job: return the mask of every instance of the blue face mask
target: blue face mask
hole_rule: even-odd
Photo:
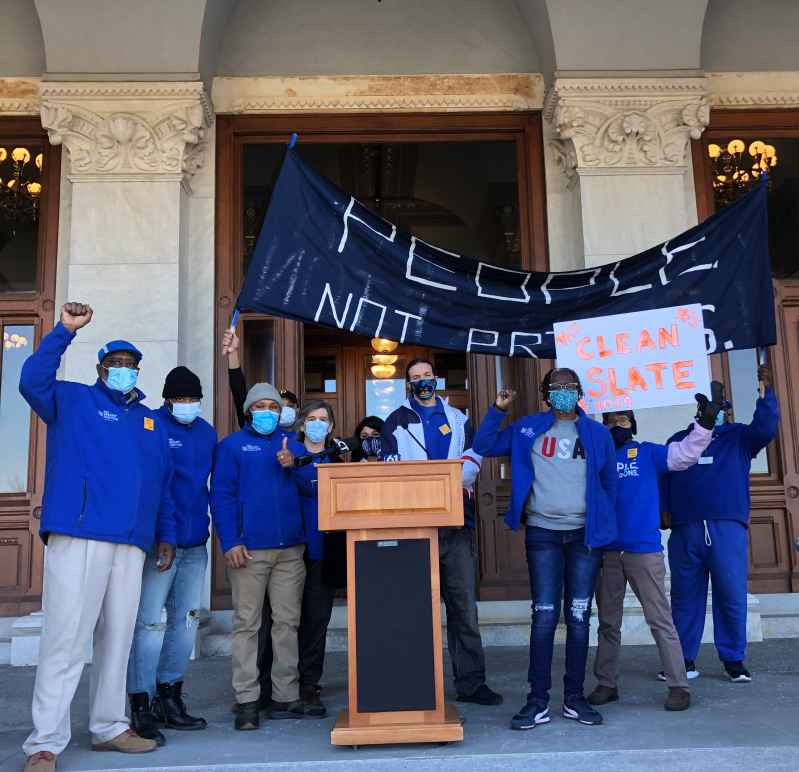
[[[565,413],[571,413],[575,408],[578,401],[578,391],[569,389],[571,390],[549,390],[549,401],[551,406],[556,410]]]
[[[201,402],[184,403],[176,402],[171,405],[171,411],[174,418],[180,423],[188,425],[192,423],[199,415],[201,411]]]
[[[316,420],[306,422],[304,426],[304,432],[306,437],[313,443],[319,443],[323,441],[327,435],[329,426],[327,421]]]
[[[270,410],[263,410],[261,411],[254,411],[251,413],[253,429],[258,433],[264,435],[269,435],[277,428],[279,420],[279,414]]]
[[[137,384],[138,371],[134,369],[125,367],[112,367],[107,369],[107,377],[105,381],[106,385],[111,389],[126,394],[133,390]]]

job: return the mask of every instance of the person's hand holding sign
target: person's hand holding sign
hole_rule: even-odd
[[[288,448],[288,437],[284,437],[281,450],[277,454],[277,458],[280,464],[284,468],[288,468],[293,466],[295,457],[293,453]]]
[[[499,410],[506,411],[510,405],[515,399],[517,395],[516,391],[506,389],[502,389],[498,393],[495,401],[495,405]]]
[[[707,396],[701,393],[695,394],[698,410],[695,418],[697,423],[702,427],[706,429],[711,430],[715,427],[718,414],[724,409],[724,386],[718,381],[711,381],[711,400],[708,400]]]

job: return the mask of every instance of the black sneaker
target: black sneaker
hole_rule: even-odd
[[[582,724],[589,725],[598,725],[602,723],[603,719],[601,714],[591,706],[583,695],[574,695],[576,696],[565,698],[563,706],[563,717],[569,719],[575,720]]]
[[[239,731],[257,730],[260,725],[257,700],[244,703],[239,703],[238,708],[235,712],[234,728]]]
[[[548,706],[545,702],[530,698],[524,706],[512,717],[510,725],[512,730],[529,730],[540,724],[550,723],[551,717]]]
[[[269,719],[273,720],[294,719],[301,719],[305,714],[304,704],[300,699],[292,702],[282,702],[272,701],[267,715]]]
[[[695,680],[700,676],[700,672],[696,667],[695,662],[691,660],[685,660],[685,667],[688,680]],[[664,670],[657,673],[657,679],[664,682],[667,680]]]
[[[472,703],[487,706],[495,706],[503,703],[503,697],[489,688],[486,684],[482,684],[472,694],[468,695],[457,694],[456,699],[459,702]]]
[[[736,661],[734,662],[727,662],[723,663],[726,672],[731,681],[735,683],[748,683],[752,681],[751,673],[745,668],[742,661]]]
[[[317,685],[311,685],[313,686],[301,687],[301,699],[303,703],[305,715],[311,718],[322,718],[327,715],[327,711],[326,707],[322,702],[320,697],[322,688]]]

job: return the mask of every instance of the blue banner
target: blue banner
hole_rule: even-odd
[[[382,337],[406,343],[475,353],[551,358],[555,356],[552,323],[692,303],[703,306],[708,353],[772,345],[777,341],[767,238],[766,187],[762,185],[696,227],[642,253],[601,266],[566,272],[527,272],[494,265],[431,245],[380,218],[302,161],[295,150],[288,149],[236,308],[335,327],[370,337]]]

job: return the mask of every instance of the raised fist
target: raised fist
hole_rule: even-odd
[[[81,303],[71,302],[67,302],[61,307],[60,321],[67,329],[74,333],[79,329],[87,325],[91,320],[93,315],[93,311],[89,305]]]
[[[496,407],[501,410],[506,411],[510,405],[515,399],[517,395],[517,392],[511,390],[503,389],[498,392],[495,402]]]

